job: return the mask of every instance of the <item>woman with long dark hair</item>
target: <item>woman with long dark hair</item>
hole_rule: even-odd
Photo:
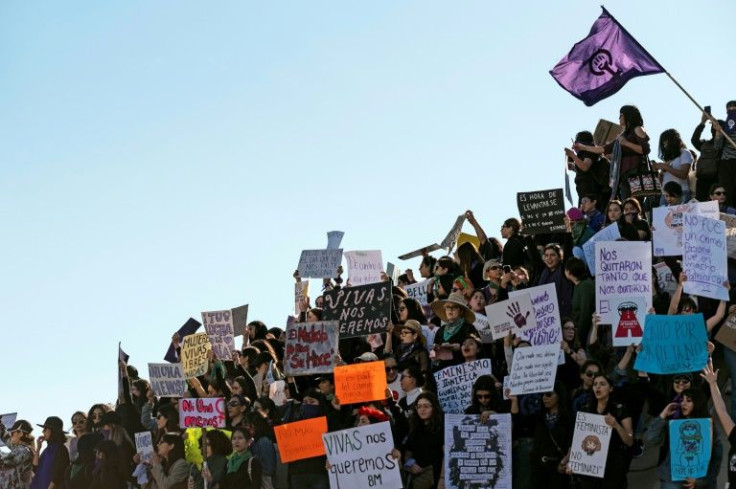
[[[75,460],[77,453],[77,445],[79,440],[87,431],[87,417],[85,413],[81,411],[76,411],[71,418],[72,428],[71,433],[73,436],[68,440],[67,445],[70,456],[70,460]]]
[[[532,471],[532,480],[535,487],[545,487],[549,489],[563,489],[569,487],[570,483],[569,477],[559,468],[571,445],[574,425],[574,420],[567,402],[567,390],[562,382],[556,380],[553,390],[542,394],[543,409],[536,419],[531,455]]]
[[[430,392],[424,392],[417,397],[409,417],[409,431],[404,453],[404,466],[410,475],[412,489],[428,489],[436,487],[439,480],[443,460],[444,430],[443,411],[436,396]]]
[[[427,375],[430,371],[431,366],[429,357],[426,347],[426,340],[422,332],[420,323],[415,320],[411,319],[401,324],[396,326],[389,324],[386,341],[384,348],[384,353],[394,353],[393,341],[393,336],[392,332],[395,327],[399,332],[399,343],[395,348],[395,354],[399,364],[403,364],[408,361],[412,361],[418,364],[423,374]]]
[[[231,441],[233,449],[233,454],[229,459],[227,464],[226,473],[221,484],[221,489],[259,489],[261,486],[261,464],[258,458],[254,457],[250,449],[250,445],[252,441],[250,434],[244,427],[238,427],[233,430]]]
[[[185,458],[185,449],[183,440],[179,434],[168,433],[163,435],[157,445],[157,452],[154,454],[151,472],[153,479],[152,489],[177,489],[186,487],[189,475],[189,468]]]
[[[211,489],[220,489],[220,483],[224,478],[227,466],[227,458],[232,452],[232,445],[230,439],[221,430],[210,430],[203,433],[200,442],[203,457],[206,464],[203,464],[201,474],[192,469],[195,489],[203,489],[205,479],[207,482],[207,487]]]
[[[578,151],[584,151],[600,155],[613,154],[612,165],[619,167],[618,183],[617,188],[612,190],[611,197],[625,199],[629,197],[631,192],[629,187],[628,178],[636,175],[647,168],[645,158],[650,152],[649,137],[643,129],[643,119],[637,107],[632,105],[625,105],[620,108],[619,124],[625,128],[618,137],[604,146],[585,145],[577,141],[572,148]]]
[[[258,413],[249,413],[246,419],[245,426],[253,440],[250,446],[251,453],[260,461],[262,470],[261,481],[261,489],[274,489],[273,479],[275,475],[277,459],[274,445],[269,436],[271,429],[266,419]]]
[[[607,200],[610,193],[609,180],[608,182],[610,169],[607,161],[600,155],[593,152],[581,150],[576,152],[565,147],[565,153],[574,166],[576,191],[580,199],[588,195],[595,195],[599,208],[604,205]],[[591,146],[595,144],[593,134],[588,131],[580,131],[575,138],[575,142],[585,145]]]
[[[96,451],[97,464],[94,470],[90,489],[126,489],[126,482],[127,468],[119,466],[120,456],[117,445],[111,440],[102,440],[97,444]]]
[[[465,414],[478,414],[482,416],[482,420],[493,414],[504,412],[508,410],[502,397],[496,386],[496,381],[494,377],[490,375],[482,375],[476,379],[472,388],[471,403],[465,410]]]
[[[693,157],[682,140],[678,131],[674,129],[668,129],[661,133],[659,140],[659,156],[663,161],[662,163],[652,162],[653,169],[660,171],[662,176],[662,186],[671,181],[677,183],[682,188],[682,202],[690,202],[691,195],[688,178],[690,168],[693,163]],[[659,205],[667,205],[663,194]]]
[[[474,244],[470,242],[463,242],[457,249],[456,254],[462,275],[468,278],[472,283],[475,289],[480,289],[486,285],[485,277],[483,277],[483,268],[485,261],[478,251]]]

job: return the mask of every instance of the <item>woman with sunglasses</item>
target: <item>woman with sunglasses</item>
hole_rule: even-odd
[[[89,433],[99,432],[102,428],[101,421],[104,414],[110,410],[109,406],[105,404],[99,403],[93,405],[89,410],[86,419],[87,426],[86,427],[86,432]]]
[[[658,416],[654,417],[647,428],[645,441],[653,445],[660,445],[658,464],[656,472],[660,480],[662,489],[673,489],[703,487],[715,487],[718,467],[721,461],[722,448],[718,436],[717,430],[711,430],[712,435],[711,446],[711,455],[706,476],[697,479],[689,477],[684,480],[673,481],[673,475],[671,471],[672,457],[682,457],[682,454],[673,454],[670,450],[670,429],[669,425],[671,420],[683,420],[697,418],[711,418],[708,408],[708,400],[704,393],[698,389],[686,388],[682,393],[680,402],[673,402],[666,405]],[[703,442],[703,435],[699,431],[700,425],[693,425],[682,439],[687,439],[688,444],[687,449],[697,449]]]
[[[87,428],[87,418],[84,412],[78,411],[71,416],[72,429],[70,433],[74,436],[68,439],[67,446],[70,456],[70,460],[75,460],[77,455],[77,444],[82,435],[87,433],[86,426]]]
[[[710,200],[718,202],[719,212],[720,212],[732,215],[736,215],[736,208],[727,205],[727,196],[725,188],[722,184],[718,183],[714,183],[709,190],[709,194]]]
[[[573,390],[570,398],[573,417],[577,414],[577,411],[581,410],[590,403],[592,396],[593,378],[604,371],[601,364],[596,360],[589,359],[584,362],[579,371],[580,382],[579,387]]]
[[[240,426],[244,426],[245,418],[247,412],[250,406],[250,404],[244,396],[235,394],[231,396],[227,401],[226,406],[226,425],[228,430],[231,430],[236,427]]]
[[[567,402],[567,390],[562,382],[556,380],[553,390],[542,394],[543,411],[536,417],[531,455],[533,487],[544,487],[548,489],[563,489],[570,486],[570,477],[560,468],[565,466],[563,461],[571,445],[574,428],[574,420]]]
[[[31,434],[33,429],[30,423],[24,420],[17,420],[8,430],[0,421],[0,438],[11,451],[0,458],[0,487],[4,489],[28,489],[31,479],[33,467],[33,442],[34,438]]]
[[[186,487],[189,476],[189,467],[185,459],[185,448],[183,438],[177,433],[166,433],[160,439],[156,446],[158,450],[154,453],[151,470],[151,474],[153,479],[150,489],[177,489]]]
[[[423,374],[427,375],[430,371],[430,362],[428,353],[426,349],[426,340],[423,334],[420,322],[410,319],[396,326],[390,323],[387,329],[387,335],[386,342],[384,346],[384,353],[389,354],[393,353],[393,336],[392,332],[394,328],[398,329],[400,343],[397,345],[395,355],[399,364],[403,364],[408,361],[413,361],[418,365]]]
[[[502,397],[496,386],[496,379],[490,375],[482,375],[476,379],[472,388],[471,403],[465,410],[465,414],[477,415],[481,415],[483,420],[487,419],[489,415],[508,411],[508,407]]]

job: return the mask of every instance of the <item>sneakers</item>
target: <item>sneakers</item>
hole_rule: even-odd
[[[631,452],[632,458],[638,458],[642,456],[645,450],[645,446],[643,440],[639,439],[635,439],[633,444],[631,448]]]

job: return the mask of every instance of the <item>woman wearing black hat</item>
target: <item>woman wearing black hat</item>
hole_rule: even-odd
[[[58,417],[52,416],[47,418],[44,424],[38,425],[43,428],[42,435],[37,438],[33,463],[36,467],[35,474],[31,482],[30,489],[55,489],[63,487],[65,470],[70,465],[69,454],[65,444],[65,433],[63,429],[63,421]],[[42,453],[41,448],[44,441],[48,444]]]
[[[33,440],[31,433],[33,429],[29,422],[24,420],[17,420],[9,430],[0,422],[0,437],[3,441],[10,449],[10,453],[6,456],[0,457],[0,487],[4,489],[27,489],[31,479],[32,470],[33,452],[32,448]]]

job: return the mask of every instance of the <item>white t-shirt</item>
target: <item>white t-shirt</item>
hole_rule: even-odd
[[[666,163],[669,166],[675,169],[679,169],[687,165],[692,165],[693,161],[692,155],[687,149],[683,149],[678,157]],[[683,191],[689,191],[689,187],[688,178],[680,179],[668,172],[664,172],[662,186],[671,181],[679,183]]]

